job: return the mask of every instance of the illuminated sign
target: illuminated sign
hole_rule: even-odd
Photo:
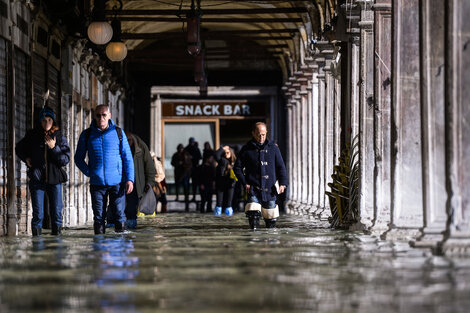
[[[166,102],[162,103],[162,116],[169,117],[223,117],[227,118],[232,117],[265,117],[265,107],[264,103],[258,103],[254,104],[250,103],[237,101],[238,102],[223,102],[220,101],[216,102]]]

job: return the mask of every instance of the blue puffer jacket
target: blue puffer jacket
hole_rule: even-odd
[[[280,185],[287,186],[288,180],[285,165],[278,147],[267,139],[262,146],[254,140],[251,140],[246,144],[241,149],[237,160],[234,167],[234,171],[236,176],[243,185],[249,184],[257,195],[260,195],[263,201],[268,201],[273,199],[277,194],[275,184],[277,179]]]
[[[90,185],[111,186],[127,181],[134,181],[134,165],[133,158],[126,135],[122,130],[122,143],[120,142],[114,122],[110,119],[109,126],[106,130],[102,131],[98,129],[95,121],[93,120],[90,126],[91,131],[87,143],[87,147],[85,147],[86,138],[86,130],[81,133],[75,154],[74,160],[77,166],[86,176],[90,177]],[[88,165],[85,161],[85,157],[88,151]]]

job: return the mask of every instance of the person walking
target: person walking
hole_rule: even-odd
[[[216,173],[216,193],[217,197],[216,204],[214,211],[215,216],[222,216],[222,207],[226,216],[232,216],[233,214],[232,202],[234,193],[234,187],[236,182],[236,178],[233,171],[233,168],[235,164],[236,158],[234,151],[228,146],[223,146],[215,152],[215,158],[217,162]]]
[[[31,195],[33,214],[31,224],[33,236],[37,236],[42,234],[43,221],[44,215],[44,197],[46,193],[49,201],[49,213],[51,217],[51,235],[61,235],[63,202],[62,193],[62,184],[67,181],[67,175],[65,171],[62,167],[68,164],[70,160],[70,148],[66,139],[59,129],[56,124],[55,115],[51,108],[46,106],[39,111],[39,119],[40,125],[34,129],[27,132],[24,138],[19,141],[15,147],[16,155],[28,166],[29,188]]]
[[[203,155],[202,153],[203,162],[207,157],[211,156],[214,157],[215,152],[212,148],[210,143],[207,140],[204,144]]]
[[[191,160],[191,156],[184,148],[183,144],[178,144],[177,148],[177,152],[174,153],[171,160],[171,164],[174,168],[175,183],[176,197],[176,201],[178,201],[179,193],[179,186],[183,185],[184,192],[185,210],[188,211],[189,209],[189,183],[191,172],[192,164]]]
[[[152,150],[150,153],[156,170],[155,179],[155,184],[153,189],[156,196],[156,200],[161,203],[161,213],[167,213],[167,205],[168,201],[167,200],[166,193],[167,187],[165,179],[165,173],[163,165],[159,157],[158,158]]]
[[[197,141],[196,142],[194,137],[190,137],[189,140],[188,144],[184,149],[190,154],[191,158],[192,165],[191,176],[192,198],[190,201],[193,202],[197,201],[196,200],[196,196],[199,177],[198,178],[197,168],[199,165],[199,163],[202,158],[200,150],[198,146],[198,142]]]
[[[134,163],[130,147],[127,138],[122,129],[116,126],[111,118],[111,114],[107,105],[99,105],[95,108],[94,119],[89,128],[83,131],[80,135],[76,150],[74,159],[76,165],[86,176],[90,177],[90,190],[94,219],[94,234],[105,234],[105,223],[107,211],[110,210],[114,218],[116,232],[124,232],[126,223],[125,210],[125,194],[129,194],[133,191],[134,185]],[[84,160],[88,154],[88,163]],[[107,205],[109,197],[109,206]]]
[[[199,185],[199,189],[201,198],[200,207],[200,213],[208,212],[212,212],[212,197],[214,192],[215,182],[215,178],[214,155],[208,155],[203,159],[203,163],[198,167]]]
[[[288,180],[285,165],[279,149],[274,143],[267,139],[267,128],[264,122],[259,122],[253,125],[252,134],[253,138],[242,147],[234,169],[235,174],[245,188],[248,195],[248,202],[245,207],[245,212],[251,228],[255,229],[259,228],[259,221],[262,214],[267,228],[275,227],[277,219],[279,216],[279,209],[276,203],[276,198],[278,194],[282,194],[286,189]],[[276,188],[276,181],[278,181],[279,189]]]
[[[134,165],[134,173],[135,182],[134,187],[131,193],[126,195],[126,203],[125,212],[127,221],[126,222],[127,229],[137,229],[137,211],[140,199],[141,199],[144,193],[153,188],[155,184],[155,178],[156,170],[151,156],[148,147],[142,139],[136,135],[126,131],[126,134],[133,157]]]

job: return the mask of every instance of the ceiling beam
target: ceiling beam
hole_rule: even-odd
[[[276,34],[287,33],[291,34],[295,33],[299,30],[295,28],[291,29],[273,29],[251,30],[240,30],[218,31],[205,31],[201,32],[202,39],[218,38],[218,39],[231,36],[244,35],[271,34]],[[121,39],[165,39],[183,36],[184,38],[185,33],[181,31],[177,32],[168,32],[146,33],[123,33]],[[279,39],[273,36],[274,37],[266,37],[261,39]],[[292,35],[288,38],[291,39]]]
[[[145,51],[138,53],[128,53],[129,57],[138,59],[141,58],[145,59],[158,57],[159,58],[166,58],[170,56],[174,58],[177,57],[192,59],[195,59],[188,54],[186,50],[179,49],[181,50],[167,51],[168,50],[157,51]],[[241,56],[239,55],[248,56],[254,56],[252,57],[261,56],[268,56],[284,54],[280,51],[272,51],[274,52],[266,51],[246,51],[233,51],[224,51],[206,52],[205,56],[209,58],[215,56]]]
[[[228,18],[201,18],[201,23],[301,23],[303,22],[302,18],[234,18],[236,19]],[[180,23],[185,22],[185,18],[171,17],[150,17],[134,16],[132,17],[119,17],[119,20],[123,22],[159,22],[163,22]],[[114,17],[108,17],[111,21]]]
[[[232,53],[230,52],[241,53],[239,52],[248,53],[254,52],[258,53],[261,52],[273,53],[277,53],[282,52],[274,48],[277,50],[271,50],[273,48],[269,48],[265,49],[264,48],[244,47],[234,48],[236,47],[216,48],[206,48],[206,54],[221,53]],[[161,48],[152,48],[154,49],[133,50],[129,50],[129,55],[140,56],[155,55],[166,54],[170,54],[187,53],[185,48],[173,48],[169,49]]]
[[[242,14],[240,15],[259,14],[278,14],[301,13],[306,13],[308,12],[307,8],[303,7],[297,7],[295,8],[272,8],[240,9],[202,9],[203,15],[222,15],[226,14],[233,15]],[[132,15],[142,15],[146,16],[155,15],[164,15],[185,16],[192,11],[189,10],[159,9],[161,10],[118,10],[116,13],[112,10],[107,10],[104,12],[108,15],[113,16],[116,14],[119,16]]]
[[[280,45],[248,45],[238,46],[216,47],[206,47],[206,54],[219,53],[228,52],[226,53],[235,52],[263,52],[274,53],[279,52],[278,49],[288,48],[288,44],[284,44]],[[185,47],[179,48],[168,48],[162,47],[160,48],[156,48],[137,50],[128,50],[129,55],[141,56],[163,54],[176,54],[182,51],[186,53]],[[277,50],[273,51],[271,49],[275,49]]]
[[[151,56],[147,58],[130,58],[126,61],[134,63],[150,63],[155,62],[165,64],[174,63],[180,66],[189,66],[194,65],[194,59],[189,59],[173,58],[169,57],[165,58],[156,57],[152,58]],[[228,57],[222,57],[206,58],[204,62],[219,61],[236,61],[251,60],[249,61],[258,60],[273,60],[282,55],[277,55],[275,56],[246,56],[232,57],[226,56]]]
[[[291,40],[294,38],[291,36],[230,36],[215,34],[208,34],[203,37],[203,40],[222,40],[226,41],[257,40]],[[180,38],[184,39],[184,35],[182,32],[180,36],[172,35],[165,35],[168,33],[141,33],[143,34],[135,33],[124,33],[121,38],[127,40],[162,40],[176,38],[180,37]]]

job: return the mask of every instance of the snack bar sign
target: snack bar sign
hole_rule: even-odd
[[[241,102],[233,103],[179,103],[171,102],[171,103],[162,103],[162,116],[173,117],[233,117],[264,116],[264,104],[250,104]]]

